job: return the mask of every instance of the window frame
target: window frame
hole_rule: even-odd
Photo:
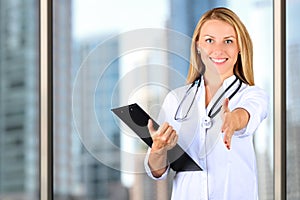
[[[273,57],[274,61],[273,80],[274,101],[273,108],[274,112],[273,116],[274,122],[274,139],[273,143],[274,161],[273,166],[274,164],[274,186],[274,200],[286,200],[286,131],[286,66],[286,0],[274,0],[273,5],[273,26],[274,42],[273,40],[274,48]]]
[[[39,5],[40,11],[40,24],[39,28],[40,40],[40,72],[39,76],[40,80],[40,99],[39,103],[40,107],[40,174],[40,199],[47,200],[53,199],[53,51],[53,0],[41,0]]]

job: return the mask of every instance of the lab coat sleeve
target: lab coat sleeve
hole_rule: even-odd
[[[164,101],[158,117],[157,122],[159,124],[161,124],[166,121],[170,121],[169,120],[171,116],[170,112],[167,112],[171,109],[170,105],[172,97],[173,96],[171,92],[166,96],[166,97]],[[155,180],[161,180],[166,178],[168,173],[170,169],[170,167],[168,164],[167,169],[165,172],[162,176],[157,178],[152,175],[150,167],[148,162],[151,150],[151,148],[149,148],[144,160],[144,165],[146,172],[148,175],[150,177]]]
[[[242,108],[248,111],[248,112],[250,116],[248,123],[246,127],[240,130],[235,132],[235,136],[239,136],[241,137],[248,136],[254,134],[256,130],[262,121],[267,117],[269,104],[268,105],[269,100],[268,95],[261,89],[256,86],[248,86],[245,90],[243,95],[242,96],[238,105],[238,108]]]
[[[161,180],[166,179],[167,176],[170,169],[170,167],[168,164],[167,169],[162,176],[158,177],[154,177],[152,173],[151,172],[151,171],[150,167],[148,163],[151,150],[151,148],[149,148],[144,161],[145,170],[148,176],[155,180]]]

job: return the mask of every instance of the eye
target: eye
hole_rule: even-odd
[[[210,38],[209,38],[205,40],[207,43],[213,43],[213,40]]]
[[[230,44],[234,42],[232,41],[234,40],[229,39],[225,40],[225,42],[226,44]]]

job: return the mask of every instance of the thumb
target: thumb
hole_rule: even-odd
[[[156,130],[154,129],[152,120],[150,118],[148,121],[148,125],[147,126],[149,131],[152,136]]]
[[[222,109],[223,113],[228,112],[230,112],[230,110],[228,106],[229,104],[229,99],[227,98],[225,98],[223,104]]]

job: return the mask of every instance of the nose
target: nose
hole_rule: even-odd
[[[225,48],[224,49],[224,44],[220,43],[215,43],[213,46],[212,51],[212,55],[215,56],[219,56],[224,54]]]

